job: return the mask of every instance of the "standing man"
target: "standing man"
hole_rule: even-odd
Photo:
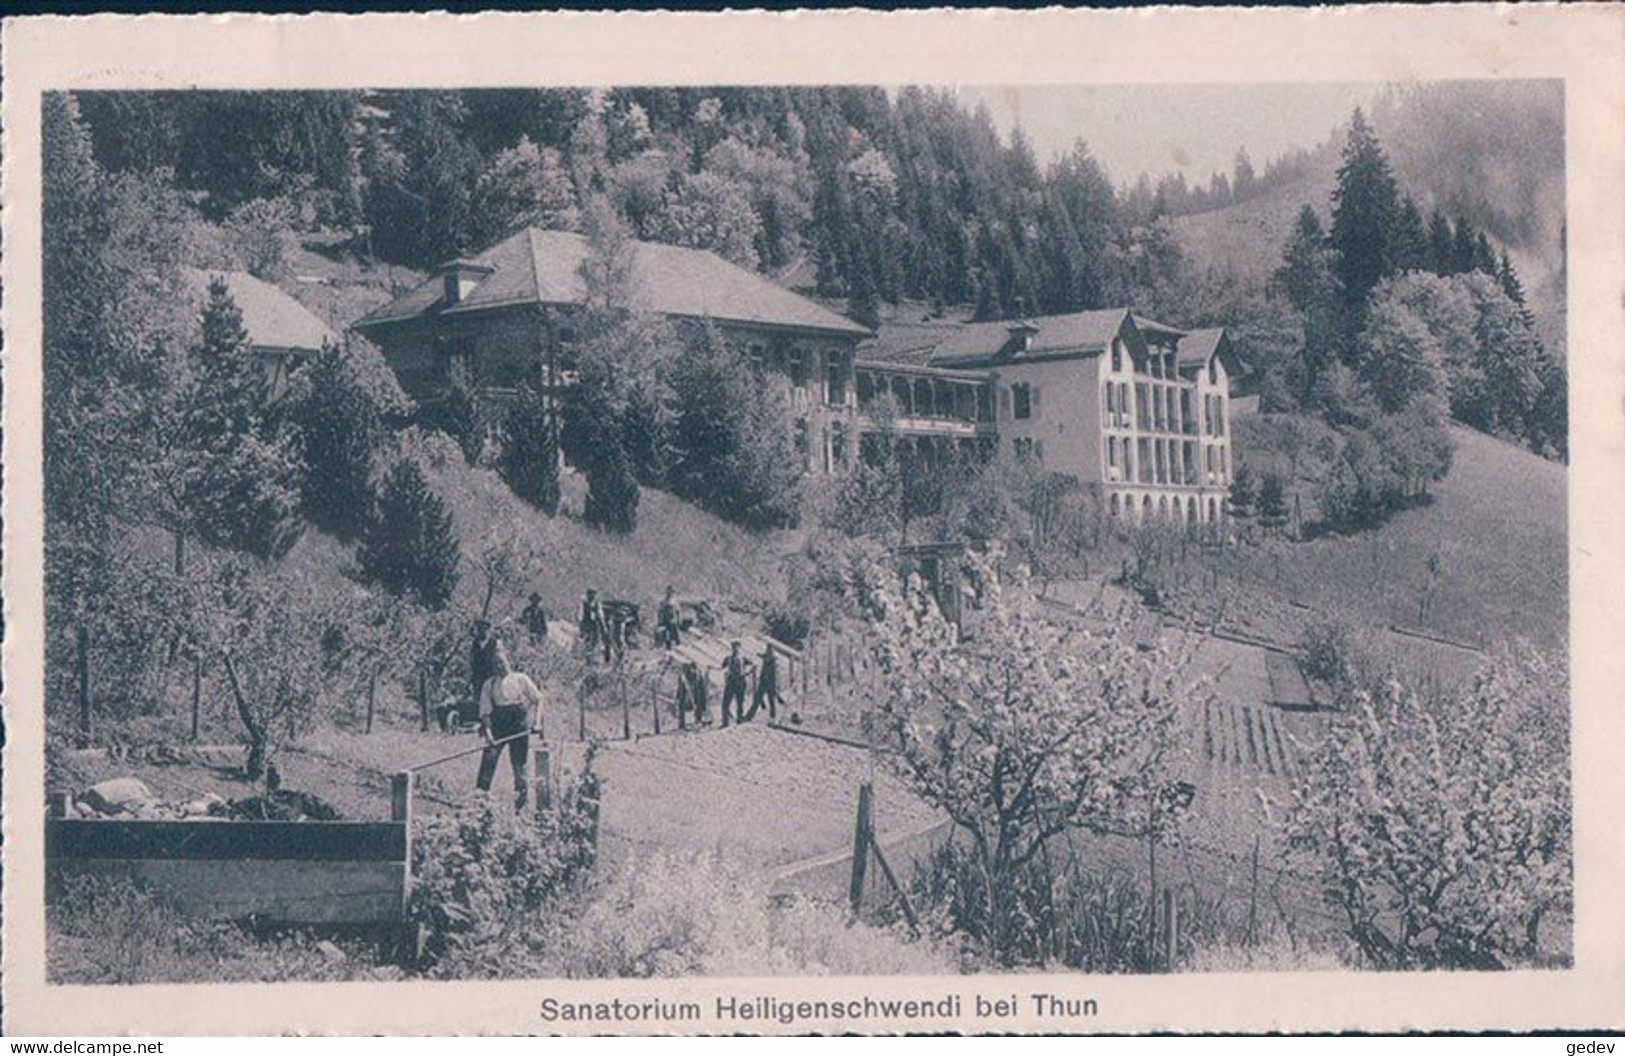
[[[594,588],[588,588],[583,599],[579,620],[580,638],[585,654],[590,658],[596,649],[602,649],[606,661],[609,657],[609,642],[602,607]]]
[[[539,593],[531,592],[527,606],[522,613],[522,619],[528,631],[532,644],[539,645],[546,641],[548,634],[548,623],[546,611],[542,604]]]
[[[471,692],[464,702],[468,707],[458,709],[465,721],[471,720],[477,708],[478,697],[486,682],[494,672],[494,651],[497,641],[490,622],[483,617],[475,620],[469,661]]]
[[[724,691],[721,703],[721,724],[723,728],[730,725],[730,715],[741,723],[747,720],[744,711],[749,673],[753,666],[741,653],[741,642],[735,639],[731,644],[730,652],[721,665],[724,676]]]
[[[761,659],[761,663],[751,706],[744,718],[746,722],[753,719],[765,700],[771,720],[776,720],[778,706],[783,703],[778,686],[777,654],[771,644],[765,644]]]
[[[504,746],[508,750],[514,777],[516,811],[524,809],[528,796],[527,762],[529,751],[529,732],[538,726],[543,698],[538,688],[527,675],[512,671],[507,653],[500,640],[496,640],[493,649],[493,674],[486,682],[479,695],[479,727],[486,746],[482,754],[477,780],[477,789],[482,793],[488,793]]]
[[[657,616],[657,632],[662,648],[669,650],[674,649],[680,642],[679,616],[674,597],[674,589],[668,585],[664,597],[659,606]]]

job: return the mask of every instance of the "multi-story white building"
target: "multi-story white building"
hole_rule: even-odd
[[[856,366],[861,413],[867,394],[891,393],[903,409],[888,426],[928,460],[945,442],[999,449],[1100,487],[1111,513],[1142,520],[1152,516],[1203,524],[1222,520],[1232,469],[1229,420],[1230,381],[1241,369],[1223,329],[1185,331],[1143,317],[1123,308],[1002,322],[974,323],[944,331],[929,346],[890,356],[881,342],[860,350]]]

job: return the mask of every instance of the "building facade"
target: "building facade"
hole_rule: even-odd
[[[708,252],[636,241],[631,246],[633,306],[691,325],[709,323],[748,358],[762,386],[779,388],[792,411],[795,449],[809,474],[836,474],[853,466],[883,435],[900,444],[915,463],[929,467],[953,455],[987,457],[997,452],[1031,460],[1099,488],[1110,512],[1118,516],[1209,523],[1222,519],[1230,477],[1229,384],[1240,367],[1223,330],[1184,331],[1120,309],[999,322],[941,325],[925,340],[903,350],[844,317]],[[499,402],[525,381],[555,393],[570,382],[576,322],[587,292],[580,271],[589,254],[585,238],[569,233],[526,228],[471,259],[451,262],[425,282],[355,323],[355,329],[379,345],[409,395],[428,403],[442,395],[458,364],[478,392]]]
[[[296,300],[275,286],[247,273],[183,268],[180,274],[195,309],[201,314],[208,301],[210,285],[221,281],[240,312],[252,355],[264,374],[267,391],[274,401],[285,393],[293,371],[298,365],[317,354],[326,344],[339,344],[340,337]]]
[[[870,416],[867,429],[887,428],[928,461],[950,442],[958,449],[997,450],[1099,487],[1109,511],[1116,516],[1213,524],[1223,519],[1232,469],[1229,418],[1230,383],[1241,367],[1223,329],[1185,331],[1118,309],[1000,322],[964,324],[936,337],[928,346],[890,354],[880,341],[861,349],[857,365],[860,393],[890,394],[901,409],[883,423]]]
[[[354,329],[378,345],[408,394],[420,402],[432,402],[443,393],[458,366],[489,405],[498,405],[525,382],[556,393],[569,384],[575,359],[576,324],[587,293],[580,269],[588,257],[587,239],[572,233],[529,228],[515,233],[473,258],[448,263],[426,281],[354,323]],[[832,472],[849,463],[856,444],[857,402],[853,376],[855,347],[872,332],[848,319],[709,252],[649,242],[631,242],[630,308],[657,313],[684,325],[714,325],[726,341],[746,354],[768,385],[782,387],[793,410],[797,449],[808,472]]]

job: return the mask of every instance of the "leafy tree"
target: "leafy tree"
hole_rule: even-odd
[[[1447,404],[1446,352],[1439,333],[1429,326],[1429,319],[1404,302],[1404,293],[1413,286],[1388,287],[1385,283],[1374,290],[1359,339],[1361,375],[1384,411],[1397,412],[1416,399],[1431,399],[1442,405]],[[1396,280],[1400,283],[1422,280],[1421,275]]]
[[[349,538],[361,532],[370,521],[376,460],[388,453],[392,439],[390,419],[405,412],[408,403],[394,376],[374,347],[357,341],[343,346],[329,345],[295,375],[287,399],[290,417],[300,432],[307,469],[302,496],[302,506],[308,519]]]
[[[560,502],[558,437],[555,416],[540,394],[529,386],[521,386],[518,397],[507,412],[500,471],[514,493],[551,516],[556,515]]]
[[[584,510],[584,518],[588,524],[614,533],[627,534],[635,530],[640,491],[624,448],[618,442],[609,445],[588,464],[588,489]]]
[[[962,642],[923,589],[911,589],[876,571],[859,585],[882,678],[875,704],[875,724],[895,749],[883,756],[918,797],[944,812],[964,836],[984,883],[987,929],[979,938],[991,962],[1010,965],[1020,944],[1015,880],[1053,838],[1079,827],[1149,836],[1161,831],[1184,802],[1170,773],[1180,708],[1198,688],[1186,674],[1185,658],[1161,650],[1139,651],[1124,619],[1097,633],[1051,618],[1038,607],[1019,576],[1005,584],[986,562],[976,565],[982,605],[976,638]]]
[[[1241,461],[1237,466],[1230,485],[1228,497],[1229,515],[1233,518],[1244,522],[1257,514],[1258,492],[1258,484],[1250,465]]]
[[[1387,158],[1361,108],[1355,108],[1334,191],[1330,243],[1337,253],[1336,269],[1345,302],[1357,313],[1376,284],[1394,269],[1395,227],[1401,210],[1398,189]]]
[[[451,512],[433,491],[419,466],[413,459],[401,459],[385,477],[373,516],[356,557],[363,575],[396,595],[410,598],[431,609],[442,609],[450,599],[458,579],[460,544]]]
[[[1568,683],[1564,659],[1525,650],[1498,653],[1469,690],[1433,704],[1389,673],[1350,689],[1345,712],[1335,718],[1329,735],[1309,759],[1307,779],[1297,787],[1286,830],[1292,846],[1317,872],[1326,901],[1343,917],[1347,931],[1372,966],[1386,969],[1443,968],[1493,969],[1541,963],[1541,923],[1572,906],[1572,836],[1568,765]]]
[[[207,541],[267,558],[281,556],[302,533],[301,498],[305,476],[299,433],[270,402],[264,371],[250,348],[241,313],[223,281],[217,278],[210,284],[202,319],[202,335],[190,354],[196,383],[186,395],[175,456],[181,463],[181,498],[193,527]]]
[[[670,476],[675,491],[731,520],[752,527],[782,526],[792,520],[799,504],[800,463],[792,449],[788,392],[772,379],[757,375],[743,355],[728,345],[714,325],[707,325],[685,342],[672,365],[669,382],[674,396],[673,442],[677,452]]]
[[[747,188],[717,173],[702,172],[683,178],[677,191],[667,195],[662,211],[662,222],[656,233],[660,240],[711,251],[746,268],[754,268],[759,264],[757,247],[762,238],[761,223],[752,206]]]
[[[495,155],[476,181],[470,202],[471,223],[470,238],[475,245],[485,245],[496,241],[517,228],[531,226],[554,230],[575,230],[580,222],[574,188],[562,157],[555,148],[537,146],[528,136],[522,135],[518,142]]]

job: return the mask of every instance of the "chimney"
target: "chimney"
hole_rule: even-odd
[[[494,271],[493,267],[466,259],[456,259],[441,266],[439,270],[444,284],[444,304],[449,307],[461,303],[468,294],[472,292],[483,278]]]

